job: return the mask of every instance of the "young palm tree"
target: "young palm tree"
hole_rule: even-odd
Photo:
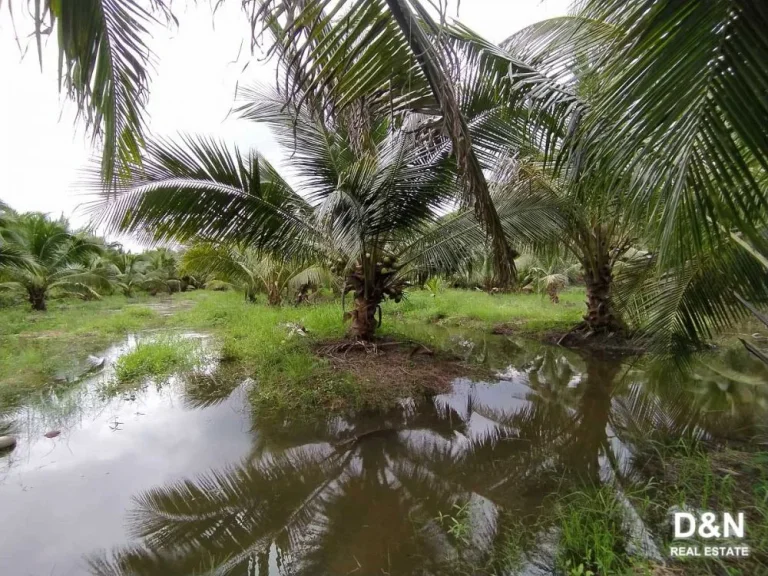
[[[69,231],[67,222],[63,220],[51,220],[42,214],[32,213],[19,216],[14,228],[16,239],[15,245],[20,254],[29,262],[30,266],[18,265],[6,266],[5,275],[9,279],[0,286],[5,289],[13,289],[25,291],[34,310],[46,310],[46,299],[52,291],[80,296],[100,297],[96,289],[111,289],[111,276],[107,268],[88,268],[91,256],[102,254],[102,245],[85,236],[80,236]]]
[[[520,82],[508,102],[520,111],[553,110],[549,127],[566,134],[576,112],[583,127],[579,133],[596,144],[581,156],[592,159],[602,189],[622,188],[643,214],[650,203],[658,209],[657,236],[662,257],[687,243],[697,249],[715,222],[726,221],[764,249],[761,232],[768,221],[764,184],[768,158],[768,138],[762,129],[768,122],[768,108],[763,97],[768,85],[768,69],[762,65],[768,55],[768,16],[759,1],[717,0],[714,4],[681,2],[675,5],[651,0],[590,0],[575,3],[574,15],[537,24],[526,41],[530,48],[522,57],[503,54],[500,64],[482,71],[497,81],[511,72]],[[468,192],[492,235],[498,267],[509,266],[509,250],[504,248],[500,219],[495,215],[482,165],[486,136],[473,132],[460,103],[462,88],[454,83],[455,73],[465,63],[449,45],[443,10],[438,21],[420,0],[340,0],[326,13],[327,0],[247,0],[242,3],[256,40],[264,28],[278,37],[274,50],[296,70],[286,88],[301,100],[308,91],[319,109],[354,112],[364,94],[368,104],[395,114],[411,109],[434,115],[449,134]],[[44,35],[56,33],[62,63],[59,83],[76,103],[95,136],[104,137],[103,177],[109,187],[138,160],[142,148],[150,66],[153,60],[148,27],[156,19],[174,20],[169,0],[155,0],[147,4],[132,0],[35,0],[35,37],[40,54]],[[566,83],[573,70],[561,62],[573,59],[574,49],[582,56],[600,52],[602,89],[588,107]],[[691,238],[674,238],[679,215],[693,222]],[[11,15],[21,13],[22,0],[8,0]],[[499,48],[484,41],[487,59],[494,60]],[[555,50],[538,52],[542,40]],[[498,81],[498,93],[512,94]]]
[[[522,285],[541,293],[546,293],[554,304],[559,302],[559,292],[574,283],[581,279],[581,264],[573,258],[564,258],[558,254],[544,255],[538,258],[532,254],[527,254],[517,262]]]
[[[327,273],[319,266],[296,261],[286,261],[267,256],[250,249],[243,249],[224,244],[196,243],[183,253],[180,264],[182,273],[197,276],[209,277],[213,280],[232,284],[243,291],[247,300],[255,302],[257,293],[266,293],[269,305],[280,305],[287,296],[296,295],[308,284],[318,284]]]
[[[180,280],[177,268],[177,258],[176,254],[167,248],[158,248],[143,255],[147,263],[144,269],[144,278],[142,283],[142,287],[147,290],[154,296],[161,292],[174,293],[182,290],[182,281]]]
[[[387,118],[367,117],[368,127],[362,132],[354,117],[318,118],[306,107],[297,108],[276,92],[253,89],[239,111],[245,118],[266,123],[285,146],[301,184],[300,193],[294,191],[270,164],[256,154],[244,154],[208,140],[188,137],[178,144],[165,141],[149,142],[143,165],[134,169],[132,178],[115,197],[100,204],[112,226],[124,232],[135,232],[152,241],[236,243],[281,258],[332,260],[337,273],[345,277],[344,294],[352,294],[351,336],[364,340],[372,339],[380,319],[375,319],[383,299],[400,300],[406,280],[418,271],[439,271],[453,266],[467,255],[468,246],[482,242],[484,231],[470,210],[459,210],[446,216],[458,184],[449,151],[420,145],[419,126],[398,128]],[[537,198],[521,193],[508,195],[497,205],[508,237],[527,241],[545,236],[555,224],[549,206]]]
[[[144,287],[146,280],[146,272],[149,267],[149,262],[145,254],[135,254],[121,251],[110,252],[109,257],[111,261],[117,270],[117,279],[118,285],[125,296],[129,297],[133,296],[136,290]]]

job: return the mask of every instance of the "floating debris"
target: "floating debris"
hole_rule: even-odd
[[[46,432],[44,435],[45,437],[50,439],[58,437],[61,433],[61,431],[59,430],[54,430],[52,431]]]

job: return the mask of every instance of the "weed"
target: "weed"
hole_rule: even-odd
[[[464,504],[454,503],[452,508],[453,512],[449,514],[439,513],[436,519],[446,530],[448,534],[457,545],[466,546],[470,544],[471,530],[469,511],[469,502],[465,502]]]
[[[558,551],[557,562],[560,568],[572,575],[605,574],[620,574],[629,569],[630,563],[627,554],[627,538],[624,523],[624,514],[622,506],[612,488],[608,486],[601,486],[573,492],[561,498],[556,505],[557,522],[560,528],[561,536]]]

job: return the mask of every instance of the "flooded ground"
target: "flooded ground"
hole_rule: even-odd
[[[499,374],[492,383],[457,379],[450,393],[427,399],[405,399],[394,409],[321,418],[254,417],[247,401],[248,388],[258,383],[234,379],[210,360],[190,374],[150,382],[130,392],[112,389],[114,360],[136,345],[135,337],[104,352],[104,364],[65,394],[40,398],[6,416],[20,442],[12,452],[0,453],[0,573],[12,575],[136,574],[155,576],[201,574],[263,575],[292,574],[555,574],[554,545],[558,534],[545,516],[566,478],[625,487],[637,476],[634,440],[639,437],[743,438],[763,443],[768,412],[768,390],[762,376],[740,377],[714,364],[702,363],[692,375],[676,377],[668,366],[639,367],[502,336],[478,339],[442,334],[468,362],[485,362]],[[658,544],[628,502],[624,502],[628,539],[637,555],[660,560]],[[204,335],[185,334],[205,348],[208,344]]]

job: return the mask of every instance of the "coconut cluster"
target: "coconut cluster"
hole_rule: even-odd
[[[374,271],[374,285],[382,297],[390,298],[399,304],[403,296],[404,283],[395,277],[400,268],[397,264],[397,257],[389,255],[382,257],[380,261],[375,262]],[[328,265],[332,272],[340,276],[346,273],[347,281],[347,289],[351,291],[357,291],[363,288],[365,280],[362,262],[356,261],[351,275],[347,270],[347,261],[342,258],[329,261]],[[365,260],[371,260],[371,253],[365,253]]]

